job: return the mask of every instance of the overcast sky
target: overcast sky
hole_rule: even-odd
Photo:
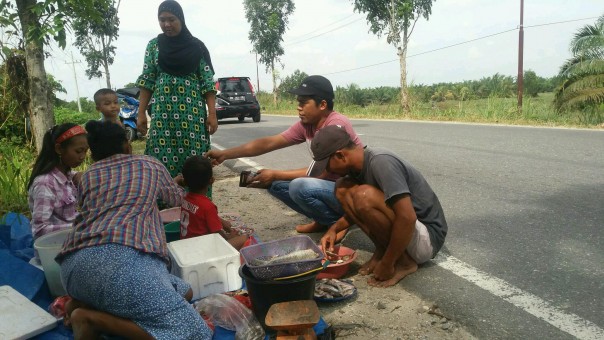
[[[438,0],[433,2],[432,13],[428,21],[420,18],[412,35],[408,53],[408,82],[414,84],[427,84],[479,79],[497,73],[513,76],[517,75],[519,11],[521,0]],[[285,54],[281,57],[284,68],[278,71],[283,78],[298,69],[309,74],[321,74],[330,79],[334,86],[345,86],[354,83],[362,87],[399,86],[399,64],[395,48],[368,31],[368,27],[363,14],[355,13],[349,0],[295,0],[296,9],[290,19],[289,28],[284,37]],[[604,0],[524,0],[524,19],[525,32],[524,69],[533,69],[539,76],[549,77],[555,75],[564,61],[570,57],[568,47],[574,33],[585,25],[595,23],[597,17],[604,14]],[[243,0],[180,0],[188,29],[206,44],[211,54],[217,77],[234,76],[250,76],[255,86],[257,82],[255,56],[248,38],[249,26],[245,18]],[[119,9],[120,27],[115,63],[110,67],[112,86],[118,88],[136,80],[142,69],[144,52],[147,42],[161,32],[157,19],[157,8],[161,1],[157,0],[143,1],[123,0]],[[46,70],[60,80],[68,92],[58,97],[68,100],[76,100],[76,87],[70,58],[73,51],[74,60],[82,62],[74,64],[80,96],[91,98],[93,93],[106,84],[104,79],[88,80],[85,74],[85,61],[76,48],[69,44],[65,51],[55,47],[46,62]],[[272,81],[264,65],[259,65],[260,90],[272,91]]]

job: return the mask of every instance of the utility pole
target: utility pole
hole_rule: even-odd
[[[66,62],[66,64],[72,64],[73,69],[73,73],[76,87],[77,103],[79,112],[82,112],[80,101],[80,97],[76,73],[75,66],[76,63],[80,63],[80,61],[74,61],[73,54],[72,50],[71,53],[71,62]]]
[[[259,80],[258,62],[258,56],[256,51],[255,55],[256,59],[256,64],[257,80],[257,88],[256,92],[259,92],[260,91]]]
[[[518,97],[518,113],[522,114],[523,90],[523,47],[524,43],[523,20],[523,6],[524,0],[520,0],[520,15],[519,38],[518,61],[518,74],[517,78],[518,92],[517,99]]]

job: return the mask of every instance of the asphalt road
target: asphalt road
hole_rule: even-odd
[[[436,302],[445,313],[463,324],[477,337],[493,339],[599,339],[604,338],[604,184],[604,131],[442,123],[353,120],[353,126],[365,144],[389,148],[416,166],[424,175],[440,199],[449,225],[449,233],[440,255],[415,274],[403,280],[400,284],[424,298]],[[263,116],[261,123],[222,121],[212,143],[228,148],[258,137],[277,134],[296,121],[296,117]],[[311,159],[307,145],[303,144],[251,159],[262,167],[284,169],[306,167]],[[360,236],[354,239],[350,240],[362,248],[371,246]]]

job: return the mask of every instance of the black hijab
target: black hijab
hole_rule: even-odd
[[[161,69],[167,73],[176,76],[185,76],[191,73],[196,72],[202,57],[213,73],[214,71],[209,52],[204,43],[192,35],[186,26],[183,11],[180,5],[175,0],[166,0],[159,5],[158,12],[158,17],[163,12],[170,12],[180,20],[182,28],[180,33],[174,37],[168,37],[163,33],[158,35],[158,45],[159,51],[158,62]]]

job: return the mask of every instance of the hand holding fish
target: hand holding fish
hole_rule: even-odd
[[[334,224],[333,226],[329,228],[322,238],[320,240],[323,251],[325,254],[328,259],[329,257],[328,251],[329,252],[333,252],[337,234],[336,231],[336,225]]]

